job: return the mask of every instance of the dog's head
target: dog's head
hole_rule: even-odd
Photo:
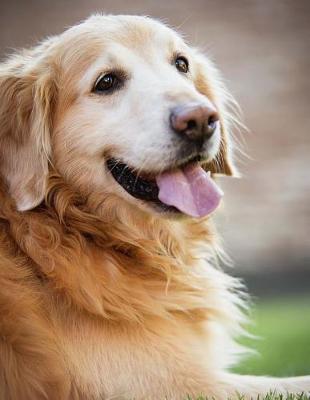
[[[113,196],[142,210],[163,215],[183,213],[199,217],[210,212],[217,206],[221,194],[207,171],[229,175],[233,174],[228,133],[226,103],[228,97],[216,70],[210,61],[184,43],[178,34],[161,23],[145,17],[121,16],[94,16],[59,36],[50,39],[34,49],[15,57],[0,67],[0,170],[20,211],[32,209],[44,200],[49,170],[53,168],[78,191],[87,196],[94,193],[103,200]]]

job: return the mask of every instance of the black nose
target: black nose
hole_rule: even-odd
[[[179,105],[172,110],[170,116],[170,121],[171,127],[177,134],[186,136],[189,139],[193,141],[202,142],[210,138],[213,134],[215,132],[219,116],[215,108],[211,103],[207,104],[197,103],[189,103],[187,104]]]

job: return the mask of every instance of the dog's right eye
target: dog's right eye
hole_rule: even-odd
[[[106,93],[110,93],[116,89],[121,85],[121,81],[116,75],[112,73],[107,74],[99,77],[95,83],[93,90],[94,93],[99,93],[97,94]]]
[[[188,73],[189,69],[189,64],[188,59],[182,56],[178,56],[175,61],[175,65],[178,71],[180,71],[182,73]]]

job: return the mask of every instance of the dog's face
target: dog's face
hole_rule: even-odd
[[[48,79],[53,79],[55,83],[48,85],[50,100],[49,114],[50,125],[45,137],[45,148],[52,163],[58,172],[77,189],[88,195],[95,193],[104,200],[109,195],[117,196],[126,202],[150,212],[165,214],[190,213],[191,205],[179,206],[180,198],[186,196],[192,189],[191,179],[210,180],[208,176],[203,176],[201,165],[206,169],[215,172],[231,174],[227,133],[225,129],[225,117],[223,93],[212,65],[191,48],[173,31],[160,23],[144,17],[127,17],[96,16],[54,39],[46,51],[50,53],[45,61],[50,70],[54,68]],[[28,200],[19,208],[26,209],[34,206],[28,191]],[[167,186],[172,185],[174,191],[181,190],[177,195],[169,193]],[[215,190],[209,182],[205,190]],[[204,196],[200,191],[196,196]]]

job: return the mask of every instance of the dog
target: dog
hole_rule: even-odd
[[[231,111],[234,101],[227,91],[216,68],[210,60],[186,44],[177,33],[159,21],[140,16],[93,15],[85,21],[29,50],[19,52],[0,65],[0,167],[1,179],[0,202],[0,400],[73,399],[95,400],[104,399],[182,399],[202,395],[218,399],[237,398],[239,394],[249,398],[271,391],[300,393],[310,390],[310,377],[284,379],[234,375],[228,369],[244,351],[235,341],[246,319],[246,304],[240,282],[224,273],[217,265],[221,252],[219,240],[210,215],[219,207],[223,194],[214,179],[217,173],[231,176],[236,173],[233,161],[230,127],[235,118]]]

